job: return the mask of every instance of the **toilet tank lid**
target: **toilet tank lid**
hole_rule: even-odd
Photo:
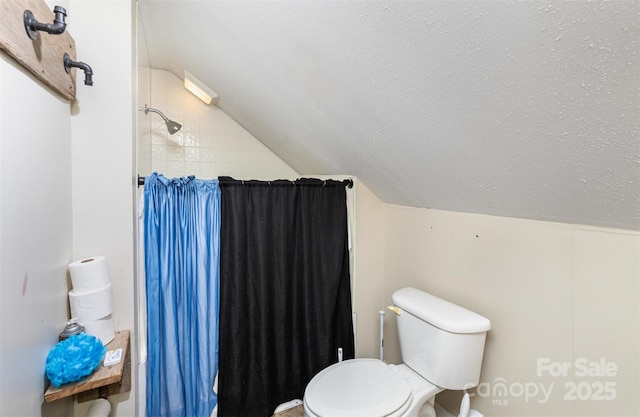
[[[414,288],[408,287],[396,291],[392,296],[393,303],[405,311],[443,330],[453,333],[458,333],[463,334],[484,332],[490,330],[491,324],[488,319],[480,315],[455,304]]]

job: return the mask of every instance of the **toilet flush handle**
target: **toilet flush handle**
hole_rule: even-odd
[[[395,313],[397,315],[401,315],[402,311],[399,307],[393,306],[388,306],[387,308],[391,311]]]

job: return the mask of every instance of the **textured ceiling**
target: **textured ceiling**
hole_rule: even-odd
[[[152,68],[168,69],[181,78],[185,68],[220,94],[219,106],[301,174],[355,174],[385,202],[411,206],[640,230],[640,3],[636,1],[543,1],[305,2],[246,2],[139,0]]]

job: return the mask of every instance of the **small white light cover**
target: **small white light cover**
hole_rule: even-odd
[[[186,70],[184,70],[184,87],[193,94],[206,104],[216,104],[219,97],[217,93],[216,93],[199,80],[192,74]]]

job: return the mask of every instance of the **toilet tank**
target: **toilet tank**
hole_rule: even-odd
[[[460,390],[478,386],[487,331],[492,327],[487,318],[454,304],[414,288],[403,288],[392,295],[393,302],[400,310],[397,316],[398,332],[403,362],[434,385],[447,389]]]

